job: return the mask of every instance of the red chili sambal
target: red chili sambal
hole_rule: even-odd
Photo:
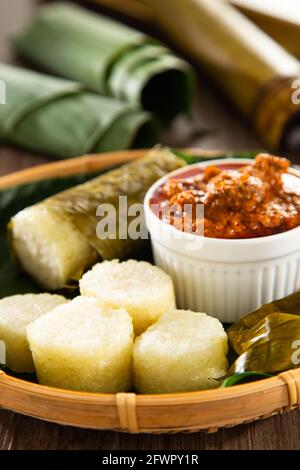
[[[221,167],[217,166],[209,166],[205,168],[196,167],[189,170],[186,175],[172,178],[165,184],[158,189],[151,202],[157,204],[162,208],[167,206],[172,209],[173,218],[168,221],[178,227],[182,221],[176,219],[185,215],[184,208],[186,204],[192,205],[193,209],[190,214],[190,222],[191,232],[195,232],[198,222],[194,208],[199,204],[204,205],[204,235],[211,238],[232,239],[237,239],[261,237],[284,232],[300,225],[300,179],[289,171],[290,163],[287,159],[265,154],[258,154],[254,162],[245,166],[238,163],[229,165],[224,162]]]

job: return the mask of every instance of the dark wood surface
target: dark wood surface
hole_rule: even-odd
[[[4,410],[0,410],[0,450],[17,449],[35,450],[64,449],[127,450],[144,449],[149,450],[160,449],[164,450],[241,449],[300,449],[300,415],[298,410],[281,416],[277,416],[267,420],[222,430],[217,433],[208,435],[203,433],[151,436],[147,435],[134,436],[110,432],[101,432],[64,427],[15,414]],[[183,123],[178,123],[177,128],[164,137],[167,142],[176,145],[177,143],[211,149],[236,150],[260,149],[262,145],[257,139],[250,127],[219,95],[213,88],[200,79],[199,92],[194,105],[194,114],[196,125],[209,131],[203,136],[191,138]],[[33,13],[36,1],[32,0],[0,0],[0,61],[12,61],[13,59],[9,45],[9,39]],[[7,147],[0,147],[0,175],[49,161],[46,157]]]

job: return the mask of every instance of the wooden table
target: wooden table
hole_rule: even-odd
[[[139,449],[152,450],[156,449],[167,450],[237,449],[300,449],[300,413],[296,411],[270,419],[221,431],[210,435],[202,433],[154,436],[146,435],[137,436],[106,432],[100,432],[64,427],[21,416],[5,410],[0,410],[0,449],[23,449],[30,450],[41,449],[45,450],[56,449],[134,450]],[[183,144],[211,149],[236,150],[245,150],[261,148],[262,146],[248,126],[219,94],[204,81],[200,80],[199,93],[194,106],[194,117],[198,125],[210,131],[201,138],[190,139],[187,135]],[[18,30],[31,15],[35,7],[35,0],[1,0],[0,23],[0,61],[11,61],[12,57],[8,45],[8,37]],[[49,161],[46,157],[6,147],[0,147],[0,175]],[[166,137],[168,142],[176,144],[175,131]]]

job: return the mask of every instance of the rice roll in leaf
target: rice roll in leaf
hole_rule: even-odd
[[[57,290],[72,285],[81,278],[84,272],[99,260],[122,259],[137,251],[147,241],[140,238],[133,240],[128,233],[131,217],[119,208],[119,196],[127,196],[127,207],[143,202],[145,194],[149,187],[162,176],[186,164],[182,158],[176,156],[167,150],[155,149],[146,156],[97,177],[85,183],[67,190],[23,210],[13,217],[9,225],[9,237],[14,255],[21,266],[39,285],[48,290]],[[97,209],[102,204],[111,204],[116,210],[116,228],[114,237],[97,235],[97,225],[102,219],[97,213]],[[119,236],[120,232],[125,232],[125,237]]]
[[[255,311],[247,315],[237,322],[229,329],[228,334],[229,340],[236,353],[240,355],[231,368],[231,373],[241,373],[250,371],[270,374],[274,374],[279,372],[300,366],[300,293],[296,293],[284,298],[264,305]]]
[[[169,121],[178,114],[189,111],[194,87],[194,75],[191,67],[183,60],[174,55],[171,51],[143,33],[135,30],[108,18],[88,11],[76,5],[60,2],[42,7],[25,31],[16,38],[15,43],[17,52],[50,72],[82,83],[92,91],[126,100],[135,104],[141,104],[145,109],[155,113],[163,121]]]
[[[136,146],[143,147],[151,146],[158,142],[158,126],[153,116],[149,113],[142,110],[135,105],[89,92],[84,90],[82,84],[41,74],[4,64],[0,64],[0,78],[5,82],[8,96],[7,104],[0,107],[0,141],[4,141],[36,151],[63,158],[94,152],[101,152],[107,150],[119,150]]]

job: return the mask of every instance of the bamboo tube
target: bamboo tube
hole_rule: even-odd
[[[292,85],[295,79],[300,76],[300,66],[299,62],[233,7],[223,1],[217,0],[163,0],[142,0],[143,4],[151,6],[155,14],[155,19],[159,26],[168,34],[172,41],[191,58],[206,69],[209,74],[243,112],[247,116],[253,121],[256,128],[269,147],[277,149],[284,140],[285,132],[290,122],[294,120],[300,109],[300,103],[292,103],[292,95],[294,91]]]
[[[255,2],[256,7],[251,7],[252,0],[163,0],[114,0],[111,5],[107,0],[91,0],[102,5],[106,4],[114,10],[124,14],[129,17],[143,21],[143,15],[137,15],[133,4],[139,3],[147,14],[147,21],[157,24],[167,33],[173,42],[197,63],[205,68],[211,76],[252,122],[267,145],[276,150],[280,148],[299,151],[300,141],[298,127],[300,104],[292,101],[292,96],[299,84],[293,81],[300,75],[300,67],[298,61],[290,55],[271,38],[275,39],[287,50],[299,57],[300,26],[296,20],[269,13],[265,3]],[[265,33],[229,4],[233,4],[258,25]]]
[[[300,17],[293,15],[293,8],[296,9],[298,5],[298,0],[286,0],[283,2],[275,2],[272,0],[261,2],[261,0],[226,0],[232,5],[236,7],[261,29],[275,40],[296,57],[300,58]],[[155,20],[153,10],[150,5],[143,4],[143,0],[89,0],[90,2],[95,3],[108,9],[145,24],[153,24]]]
[[[261,2],[261,0],[229,0],[231,4],[235,6],[260,28],[284,47],[284,48],[297,57],[300,58],[300,14],[293,14],[297,12],[297,7],[299,7],[299,0],[286,0],[283,2],[274,1],[272,0]]]

